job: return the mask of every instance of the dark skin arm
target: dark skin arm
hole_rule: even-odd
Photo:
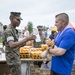
[[[22,40],[17,42],[11,41],[8,42],[8,45],[12,48],[18,47],[23,44],[30,40],[34,40],[36,37],[34,35],[30,35],[30,36]]]

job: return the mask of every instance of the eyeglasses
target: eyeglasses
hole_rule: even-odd
[[[38,29],[38,31],[42,31],[42,29]]]

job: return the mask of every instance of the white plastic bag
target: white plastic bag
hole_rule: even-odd
[[[46,50],[41,53],[41,57],[45,58],[46,56],[47,58],[48,50]]]

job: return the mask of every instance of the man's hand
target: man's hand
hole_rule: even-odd
[[[47,47],[53,47],[54,46],[54,42],[50,40],[49,40],[45,43],[49,46]]]
[[[46,39],[46,43],[49,47],[49,42],[51,42],[51,39],[47,40]]]
[[[36,39],[36,36],[32,34],[27,37],[28,40],[32,40]]]

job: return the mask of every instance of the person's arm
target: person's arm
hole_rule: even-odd
[[[18,47],[19,46],[25,43],[30,40],[34,40],[36,37],[33,35],[29,35],[31,36],[27,37],[20,41],[16,42],[13,41],[15,40],[10,40],[8,43],[8,45],[12,48]]]
[[[64,36],[59,45],[59,47],[52,49],[49,50],[49,52],[57,56],[59,56],[65,54],[66,50],[67,51],[74,46],[75,42],[75,33],[71,31],[67,31],[64,35]],[[71,34],[71,35],[70,36],[70,34]]]
[[[64,53],[65,55],[66,50],[62,48],[56,48],[52,49],[49,49],[49,52],[54,55],[59,56],[63,55]]]

